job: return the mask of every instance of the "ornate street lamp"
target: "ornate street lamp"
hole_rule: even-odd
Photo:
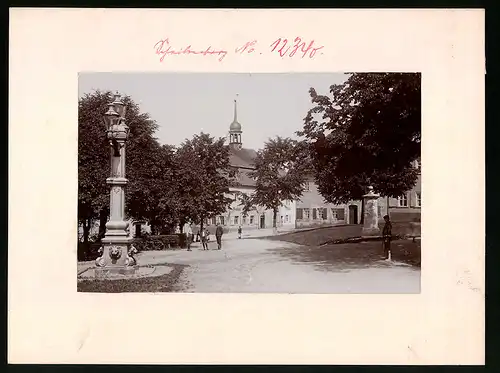
[[[106,181],[110,188],[110,218],[106,226],[106,230],[100,250],[101,255],[96,261],[96,277],[106,277],[110,275],[125,274],[133,274],[136,270],[136,261],[133,255],[135,251],[132,245],[127,232],[128,224],[125,220],[125,187],[127,183],[125,176],[125,145],[129,135],[129,128],[125,122],[126,107],[122,101],[118,92],[114,97],[114,101],[108,105],[108,110],[104,115],[104,121],[106,125],[106,131],[111,150],[111,172],[110,176]]]

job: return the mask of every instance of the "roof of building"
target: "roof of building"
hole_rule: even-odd
[[[237,180],[236,180],[239,186],[246,186],[255,187],[256,183],[254,179],[249,176],[249,174],[254,168],[254,160],[258,153],[253,149],[244,148],[238,149],[230,147],[230,165],[238,169]]]
[[[242,168],[240,167],[254,169],[254,161],[257,155],[257,153],[254,149],[250,149],[246,148],[236,149],[230,146],[230,163],[232,166]]]

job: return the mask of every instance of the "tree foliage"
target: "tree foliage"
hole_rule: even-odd
[[[238,192],[239,205],[242,209],[242,213],[244,217],[246,217],[250,211],[254,210],[256,207],[252,198],[251,194],[240,192],[239,194]]]
[[[157,142],[147,138],[142,141],[152,141],[144,147],[145,151],[130,161],[130,170],[128,177],[130,181],[130,185],[127,189],[126,198],[126,206],[128,215],[134,218],[148,221],[151,227],[153,233],[169,233],[173,230],[178,218],[179,205],[175,193],[175,174],[174,153],[175,149],[173,146],[165,145],[161,146]]]
[[[351,200],[360,199],[370,185],[383,196],[397,196],[414,186],[418,175],[413,163],[420,155],[421,117],[421,76],[416,73],[353,73],[344,84],[330,86],[330,96],[319,95],[314,88],[309,89],[313,105],[304,120],[303,130],[297,133],[309,147],[313,169],[318,189],[326,201],[333,203],[345,203]]]
[[[294,200],[300,197],[303,193],[306,171],[308,167],[307,154],[304,150],[303,143],[287,138],[283,138],[279,136],[266,142],[264,148],[258,152],[254,164],[255,170],[249,173],[249,176],[255,178],[256,182],[256,189],[244,203],[244,210],[247,211],[254,205],[259,205],[273,210],[273,227],[276,228],[276,220],[278,210],[282,205],[285,200]]]
[[[189,221],[203,225],[203,220],[225,212],[232,200],[226,196],[229,192],[229,188],[235,177],[229,161],[229,149],[224,144],[224,138],[215,139],[208,134],[201,133],[185,141],[178,149],[175,156],[176,197],[179,205],[179,215],[182,221]]]

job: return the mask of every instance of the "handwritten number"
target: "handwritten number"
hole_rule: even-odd
[[[307,55],[310,59],[314,57],[317,51],[323,48],[323,46],[321,46],[314,48],[314,40],[311,41],[307,47],[305,42],[300,37],[296,37],[293,41],[294,45],[289,45],[287,39],[283,39],[279,38],[270,45],[271,49],[271,53],[277,51],[282,58],[286,55],[291,58],[295,56],[297,52],[301,53],[301,58],[305,58]]]
[[[302,38],[298,37],[294,39],[295,44],[292,51],[289,55],[289,57],[293,57],[297,51],[300,45],[301,39]],[[305,44],[306,43],[302,43],[302,49]]]
[[[289,40],[285,39],[278,38],[277,40],[270,45],[272,48],[271,52],[274,52],[279,45],[282,44],[281,48],[278,49],[278,52],[281,57],[282,57],[288,52],[289,48],[287,48],[287,50],[283,52],[283,50],[286,46]]]
[[[319,46],[321,47],[315,48],[314,47],[309,56],[309,58],[313,58],[317,51],[323,48],[323,46]]]
[[[281,38],[278,39],[271,44],[270,47],[273,47],[271,51],[272,52],[274,52],[277,47],[281,42]]]
[[[285,57],[283,56],[287,53],[290,48],[289,46],[286,50],[286,51],[283,52],[283,49],[287,46],[288,40],[286,39],[283,40],[283,45],[281,49],[280,47],[279,53],[281,57]]]

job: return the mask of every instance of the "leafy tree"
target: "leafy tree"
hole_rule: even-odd
[[[225,138],[216,139],[203,132],[184,142],[178,149],[175,156],[175,164],[176,194],[179,207],[179,216],[181,223],[188,221],[201,224],[200,229],[203,229],[203,223],[205,219],[223,213],[231,203],[232,199],[225,196],[229,193],[229,188],[234,179],[234,170],[230,167],[229,156],[229,149],[224,144]]]
[[[420,155],[421,117],[421,78],[419,73],[353,73],[344,84],[330,86],[331,97],[317,94],[314,88],[309,89],[313,105],[304,120],[304,129],[296,134],[303,137],[309,148],[316,182],[320,192],[328,203],[346,203],[351,200],[360,200],[370,184],[380,195],[396,197],[413,187],[418,176],[418,170],[412,164]]]
[[[256,206],[255,206],[252,198],[250,194],[244,193],[242,192],[238,194],[239,200],[239,204],[242,208],[242,213],[244,217],[246,217],[250,211],[255,209]]]
[[[264,148],[258,152],[254,162],[255,170],[249,173],[249,176],[256,179],[256,188],[246,203],[247,210],[253,205],[260,205],[273,210],[273,228],[277,228],[277,213],[279,208],[285,200],[294,200],[299,198],[303,193],[305,178],[305,173],[308,167],[307,154],[304,150],[303,143],[287,138],[281,138],[279,136],[266,142]]]
[[[139,152],[135,152],[133,157],[127,162],[131,170],[127,176],[134,181],[128,186],[126,196],[127,200],[126,204],[128,215],[138,219],[149,221],[153,234],[162,233],[171,233],[176,222],[177,216],[178,205],[176,197],[174,183],[175,183],[174,146],[166,145],[161,146],[156,140],[149,137],[144,137],[141,141],[133,145],[137,146],[141,146],[148,151]]]
[[[86,94],[79,99],[78,126],[78,221],[84,227],[84,242],[88,241],[90,229],[94,221],[99,217],[100,223],[100,231],[101,237],[105,230],[105,226],[109,213],[109,186],[105,183],[110,174],[110,149],[106,134],[106,130],[103,119],[103,115],[108,109],[108,104],[113,101],[113,94],[109,91],[96,91]],[[123,102],[127,105],[126,118],[127,124],[130,128],[130,136],[127,142],[127,162],[126,169],[129,179],[128,188],[134,190],[137,183],[141,183],[135,171],[142,164],[141,160],[148,156],[149,152],[156,146],[153,135],[157,128],[157,124],[145,113],[141,113],[137,104],[129,97],[124,97]]]

